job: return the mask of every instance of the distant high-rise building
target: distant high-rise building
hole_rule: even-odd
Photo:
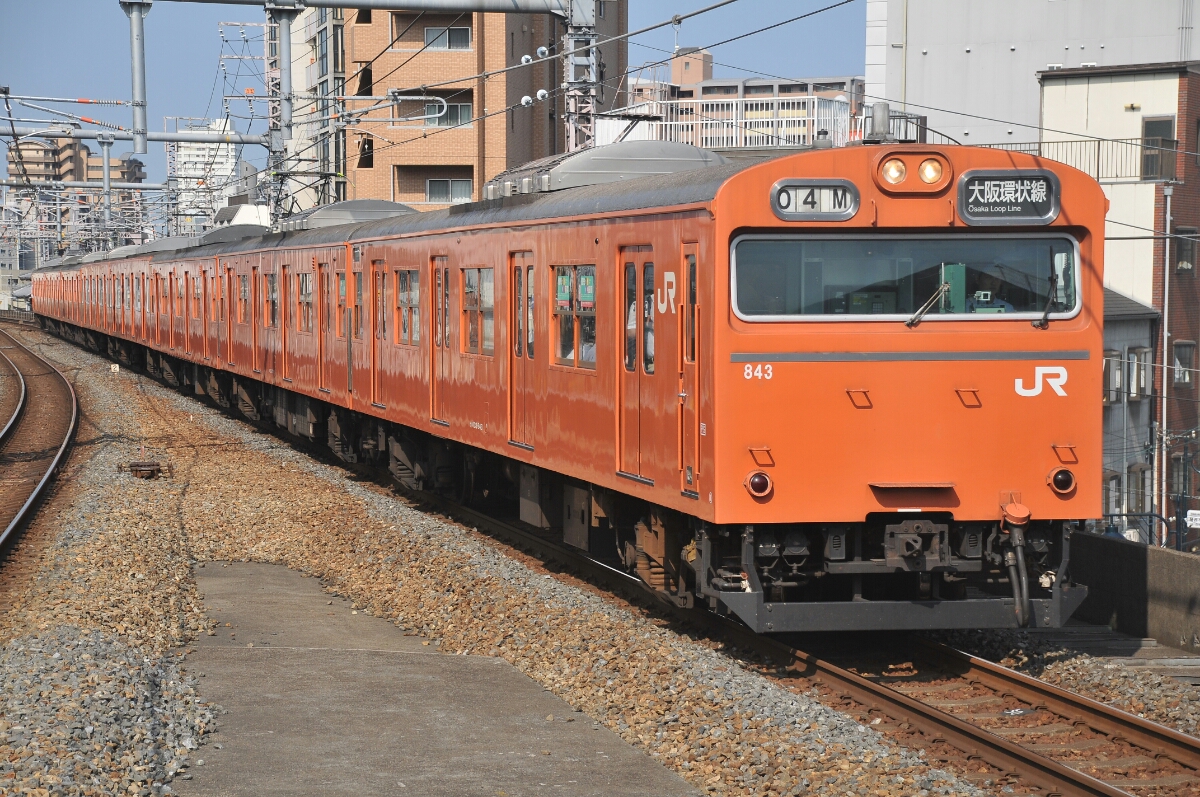
[[[217,211],[226,204],[227,197],[237,192],[237,145],[229,143],[197,142],[170,142],[166,145],[168,178],[178,180],[175,211],[176,227],[179,234],[192,234],[204,231],[211,227]],[[227,119],[196,119],[183,118],[174,120],[177,131],[228,133],[232,130]]]

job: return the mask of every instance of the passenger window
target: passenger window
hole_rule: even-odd
[[[346,281],[346,275],[344,271],[337,274],[337,303],[338,307],[337,316],[337,333],[338,337],[345,337],[347,333],[346,326],[346,302],[347,298]]]
[[[313,332],[313,306],[312,273],[299,273],[297,277],[297,293],[298,303],[297,316],[300,331]]]
[[[462,344],[464,352],[477,354],[490,355],[494,353],[494,284],[493,269],[462,269],[463,301],[463,311]]]
[[[363,276],[362,272],[354,272],[354,294],[353,321],[354,339],[361,339],[363,335],[362,313],[363,297]]]
[[[247,323],[250,290],[249,285],[249,275],[238,275],[239,290],[238,299],[238,309],[237,318],[238,322],[243,324]]]
[[[527,357],[532,359],[534,355],[535,327],[535,287],[534,266],[528,266],[526,274],[527,301],[526,336],[527,341],[526,352]]]
[[[554,313],[556,318],[557,338],[557,346],[555,354],[555,362],[560,365],[575,366],[575,328],[574,317],[571,311],[573,303],[573,289],[572,268],[568,266],[555,267],[555,290]]]
[[[396,271],[397,294],[396,299],[396,343],[416,345],[419,341],[419,271],[415,269]]]
[[[513,270],[512,296],[516,297],[512,304],[513,310],[512,333],[514,344],[514,355],[518,358],[522,357],[524,344],[523,321],[525,313],[523,305],[524,294],[523,285],[523,269],[519,266]]]
[[[276,327],[278,323],[278,286],[277,275],[273,274],[264,275],[264,327]]]
[[[625,263],[625,304],[627,308],[625,334],[625,354],[624,363],[626,371],[632,372],[636,369],[637,351],[638,305],[636,266],[632,263]]]
[[[192,279],[193,299],[193,312],[194,318],[198,319],[202,318],[203,284],[203,276],[197,276]]]
[[[331,328],[331,301],[328,268],[328,263],[322,263],[318,265],[321,276],[322,320],[323,318],[322,329],[324,333]]]
[[[433,295],[435,310],[434,322],[435,328],[435,338],[434,345],[449,348],[451,344],[449,336],[449,297],[450,293],[448,261],[448,257],[444,256],[432,257],[432,266],[435,271],[435,285]]]
[[[653,374],[655,361],[654,328],[654,266],[651,262],[643,266],[643,341],[642,339],[644,368],[645,374]]]
[[[555,299],[554,312],[557,319],[556,327],[558,336],[556,356],[556,364],[595,369],[596,356],[595,351],[595,266],[584,266],[560,266],[555,268]]]
[[[696,255],[689,254],[685,257],[687,272],[687,299],[685,312],[686,336],[685,360],[690,363],[696,361],[697,334],[696,324],[697,318],[697,266]]]
[[[372,266],[375,273],[375,288],[373,320],[375,326],[374,333],[376,339],[387,340],[387,332],[386,317],[388,282],[385,262],[381,260],[372,261]]]

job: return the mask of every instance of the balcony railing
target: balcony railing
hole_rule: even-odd
[[[871,106],[864,106],[860,115],[851,116],[849,102],[816,97],[773,97],[769,98],[748,98],[648,101],[598,116],[596,124],[597,144],[605,144],[620,140],[652,140],[685,143],[707,149],[793,147],[812,145],[820,131],[825,131],[834,146],[844,146],[870,132]],[[930,133],[924,124],[924,117],[892,111],[890,133],[899,140],[926,142]]]
[[[1101,181],[1124,182],[1175,180],[1177,172],[1177,140],[1158,138],[1137,138],[1133,139],[1049,141],[1040,142],[986,145],[993,148],[1039,156],[1074,167]]]

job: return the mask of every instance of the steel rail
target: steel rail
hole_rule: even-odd
[[[1084,719],[1092,729],[1161,755],[1165,755],[1185,767],[1200,771],[1200,740],[1149,720],[1118,709],[945,645],[928,640],[918,638],[917,643],[922,649],[952,667],[967,667],[966,677],[974,677],[989,688],[1006,691],[1034,705],[1040,704],[1067,717]]]
[[[774,659],[788,662],[797,672],[797,676],[822,681],[834,688],[842,690],[859,703],[878,710],[901,722],[906,722],[929,737],[943,740],[969,757],[977,757],[1005,772],[1018,775],[1025,785],[1040,788],[1047,794],[1065,797],[1130,797],[1129,793],[1012,742],[904,694],[770,638],[759,637],[758,650],[771,650]]]
[[[67,430],[49,466],[41,476],[30,495],[0,535],[0,550],[4,549],[14,538],[16,533],[31,516],[39,501],[43,497],[52,477],[56,474],[72,442],[78,423],[78,400],[72,385],[65,375],[46,360],[33,352],[5,331],[0,330],[0,340],[6,339],[52,371],[62,382],[70,398],[70,417]],[[22,413],[22,420],[28,419],[28,413]]]
[[[12,432],[23,413],[26,403],[27,389],[24,376],[8,356],[0,349],[0,357],[7,363],[18,382],[20,391],[17,404],[11,416],[0,431],[0,447],[4,443]]]

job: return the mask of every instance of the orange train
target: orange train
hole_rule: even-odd
[[[759,632],[1062,625],[1087,594],[1068,572],[1070,520],[1100,515],[1103,194],[1096,182],[1070,167],[1026,155],[985,149],[889,143],[807,151],[750,163],[683,146],[632,141],[533,164],[486,186],[484,201],[421,214],[389,203],[345,202],[284,223],[285,229],[221,228],[198,239],[166,239],[40,270],[34,277],[34,307],[44,326],[252,418],[325,445],[345,461],[382,464],[409,487],[446,492],[543,529],[593,557],[622,566],[671,599],[734,615]]]

